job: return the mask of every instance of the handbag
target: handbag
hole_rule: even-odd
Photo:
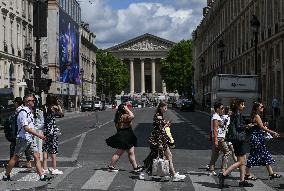
[[[268,132],[264,132],[264,136],[265,140],[268,140],[266,141],[273,139],[273,136]]]
[[[153,159],[152,171],[152,175],[155,176],[162,176],[160,177],[168,176],[170,175],[169,170],[169,160],[166,160],[162,158],[161,159],[158,151],[158,155],[156,159]]]

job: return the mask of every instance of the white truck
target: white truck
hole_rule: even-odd
[[[258,79],[257,75],[243,75],[223,74],[218,74],[212,78],[212,84],[211,101],[212,107],[215,102],[220,102],[225,106],[229,106],[232,99],[239,98],[245,100],[245,105],[246,107],[243,113],[244,117],[249,117],[252,110],[253,102],[257,100],[259,98],[258,87]]]

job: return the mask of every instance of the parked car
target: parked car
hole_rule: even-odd
[[[94,110],[99,110],[99,111],[103,110],[103,105],[102,101],[94,101]]]
[[[92,101],[83,101],[81,104],[81,110],[82,112],[89,111],[93,111],[94,109],[94,105]]]
[[[180,111],[194,111],[195,109],[194,102],[191,100],[185,100],[181,102]]]

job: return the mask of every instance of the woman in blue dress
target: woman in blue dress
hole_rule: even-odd
[[[275,160],[272,157],[270,152],[266,149],[265,142],[264,133],[269,132],[274,138],[279,137],[278,133],[269,129],[268,128],[264,122],[263,124],[261,117],[260,117],[263,112],[264,107],[262,103],[258,102],[254,102],[254,104],[252,110],[251,117],[252,123],[256,124],[252,127],[251,131],[250,140],[250,153],[247,161],[245,179],[248,180],[256,180],[257,178],[252,176],[250,173],[250,168],[254,166],[266,166],[267,169],[269,174],[270,179],[279,178],[282,176],[280,175],[275,173],[272,169],[271,164],[275,164]]]

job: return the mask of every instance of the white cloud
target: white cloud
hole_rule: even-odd
[[[82,3],[81,5],[82,15],[82,19],[90,24],[91,30],[97,35],[96,39],[96,43],[99,48],[106,48],[143,34],[148,33],[176,42],[177,42],[183,39],[187,39],[191,38],[191,31],[200,23],[202,12],[202,4],[207,0],[193,0],[163,1],[163,3],[153,3],[149,2],[135,3],[130,4],[126,9],[114,10],[102,0],[96,0],[94,4]]]

